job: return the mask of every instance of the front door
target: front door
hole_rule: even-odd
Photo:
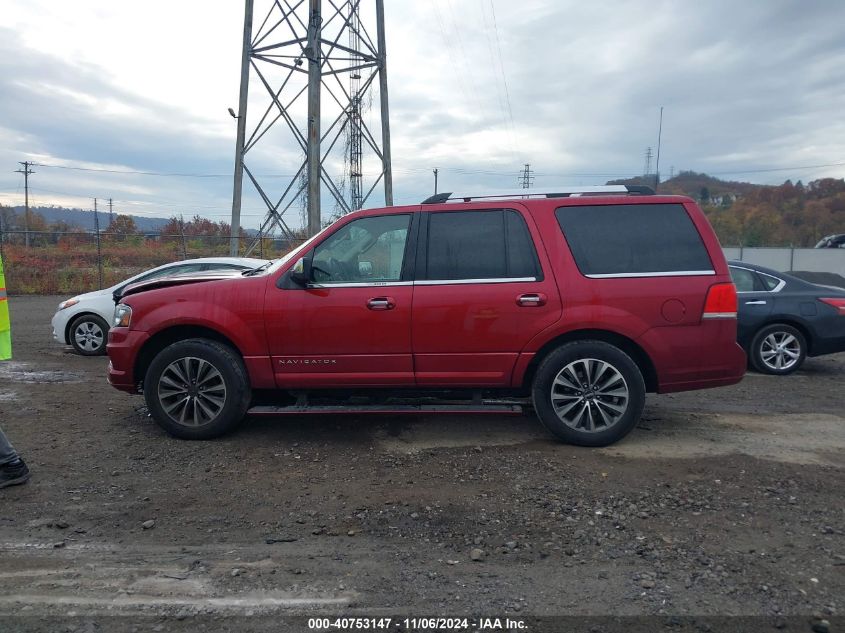
[[[341,225],[318,244],[305,256],[311,259],[311,281],[304,287],[291,283],[284,274],[277,284],[269,286],[265,309],[266,327],[276,383],[279,388],[317,387],[336,388],[371,386],[411,385],[414,381],[411,351],[411,312],[413,285],[405,261],[413,213],[358,218]]]

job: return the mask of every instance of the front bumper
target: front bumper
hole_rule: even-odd
[[[108,368],[108,382],[117,389],[131,393],[138,393],[138,382],[134,376],[134,367],[138,352],[149,337],[146,332],[119,327],[110,328],[108,335],[107,351],[110,360]]]
[[[51,321],[53,339],[63,345],[68,345],[69,343],[65,336],[69,319],[65,311],[57,311],[54,315]]]

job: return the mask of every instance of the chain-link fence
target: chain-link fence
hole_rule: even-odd
[[[54,231],[22,231],[14,230],[0,233],[0,254],[4,262],[7,290],[9,294],[76,294],[109,287],[134,275],[169,262],[202,257],[223,257],[229,255],[231,240],[228,236],[205,236],[160,234],[154,233],[139,235]],[[243,236],[239,240],[239,255],[265,259],[276,259],[302,242],[282,238]]]

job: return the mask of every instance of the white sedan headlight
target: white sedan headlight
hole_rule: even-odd
[[[118,304],[115,309],[113,323],[113,327],[128,327],[130,326],[132,311],[131,307],[125,304]]]
[[[79,303],[79,298],[72,298],[67,300],[60,303],[57,310],[63,310]]]

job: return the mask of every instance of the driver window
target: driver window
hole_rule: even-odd
[[[349,223],[329,237],[315,248],[312,263],[312,279],[318,283],[358,283],[400,281],[405,249],[411,216],[406,214],[362,218]]]

